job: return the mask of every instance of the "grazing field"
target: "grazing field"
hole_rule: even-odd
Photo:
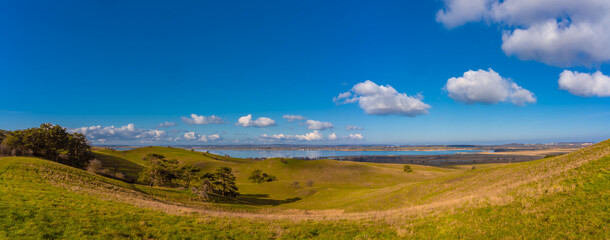
[[[69,238],[119,239],[124,238],[152,239],[279,238],[365,239],[374,238],[579,238],[609,239],[610,233],[610,140],[568,154],[523,163],[462,165],[440,167],[412,165],[413,173],[404,172],[402,164],[385,164],[316,160],[271,159],[260,161],[230,158],[173,148],[151,147],[125,151],[97,150],[96,155],[104,165],[133,176],[147,164],[141,158],[148,153],[157,153],[209,170],[219,166],[231,166],[236,172],[237,184],[242,195],[234,201],[222,203],[205,203],[187,190],[153,187],[127,183],[37,158],[15,157],[0,158],[0,238],[42,238],[46,239]],[[277,176],[278,182],[250,183],[247,177],[254,168]]]

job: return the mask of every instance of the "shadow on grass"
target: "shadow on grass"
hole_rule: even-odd
[[[105,154],[101,153],[94,153],[96,159],[101,160],[103,168],[109,169],[114,172],[122,172],[130,178],[134,180],[138,178],[140,173],[144,168],[144,167],[140,165],[125,159]]]
[[[264,205],[277,206],[283,204],[295,202],[301,200],[301,198],[300,197],[288,198],[283,200],[271,199],[270,199],[268,194],[243,194],[238,197],[237,201],[243,204],[254,205]]]

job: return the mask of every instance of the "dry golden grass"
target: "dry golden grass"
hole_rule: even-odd
[[[552,149],[530,150],[514,151],[500,152],[486,152],[488,151],[481,152],[478,154],[499,155],[533,155],[542,156],[554,154],[563,154],[572,152],[580,150],[582,148],[558,148],[556,149]]]
[[[487,169],[470,171],[459,175],[413,184],[401,184],[380,190],[375,197],[393,198],[402,203],[402,207],[383,211],[350,212],[340,209],[316,210],[282,209],[236,210],[229,211],[214,204],[190,202],[186,203],[177,203],[154,197],[139,191],[127,184],[121,184],[117,181],[102,180],[99,176],[87,176],[88,173],[75,171],[68,172],[63,170],[63,166],[55,165],[51,168],[32,164],[28,167],[36,168],[40,175],[52,184],[66,188],[72,191],[89,194],[110,201],[117,201],[170,214],[189,215],[196,213],[203,218],[207,216],[256,219],[301,221],[308,220],[318,220],[322,221],[339,220],[372,219],[392,224],[403,225],[402,219],[426,216],[456,211],[457,209],[472,208],[484,205],[504,205],[512,202],[518,198],[525,205],[529,204],[525,197],[534,198],[553,193],[569,191],[571,187],[558,184],[559,181],[577,173],[573,170],[582,165],[610,154],[610,141],[606,141],[565,155],[530,162],[509,164]],[[410,235],[403,230],[396,229],[399,234]]]

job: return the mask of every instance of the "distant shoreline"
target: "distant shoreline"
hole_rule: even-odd
[[[493,145],[440,145],[418,146],[377,146],[373,145],[351,146],[325,146],[321,145],[313,146],[305,146],[301,145],[293,146],[282,146],[250,145],[198,145],[194,146],[188,145],[182,145],[166,146],[178,148],[201,150],[257,150],[266,151],[283,150],[306,151],[324,150],[327,151],[388,151],[392,152],[407,151],[461,151],[459,150],[470,151],[474,150],[510,154],[514,154],[520,152],[529,152],[563,150],[572,151],[589,145],[592,143],[555,143],[551,144],[515,144]],[[95,147],[119,149],[130,149],[143,147],[147,146],[113,145],[99,145]]]

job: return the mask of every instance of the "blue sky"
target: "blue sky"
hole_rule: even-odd
[[[0,79],[3,100],[0,104],[0,128],[9,130],[33,127],[47,121],[87,134],[93,144],[223,144],[246,143],[361,144],[428,144],[586,141],[600,141],[610,137],[609,45],[585,39],[610,39],[610,18],[595,14],[596,8],[610,14],[610,6],[585,0],[579,7],[559,6],[561,14],[533,6],[519,10],[521,0],[503,1],[514,5],[512,12],[493,9],[490,1],[410,1],[264,1],[180,1],[176,2],[150,1],[3,1],[0,5]],[[191,124],[181,119],[192,115],[222,118],[222,123]],[[544,26],[558,26],[555,30],[562,40],[541,42]],[[598,25],[594,37],[580,34],[578,26]],[[251,124],[238,124],[238,118],[252,114]],[[300,115],[306,119],[288,122],[283,115]],[[309,126],[307,120],[329,123],[323,127]],[[372,81],[373,92],[364,90],[366,80]],[[332,100],[349,91],[352,97]],[[274,124],[262,120],[257,127],[256,119],[270,118]],[[176,124],[169,127],[158,127],[165,121]],[[346,131],[348,124],[359,128]]]

